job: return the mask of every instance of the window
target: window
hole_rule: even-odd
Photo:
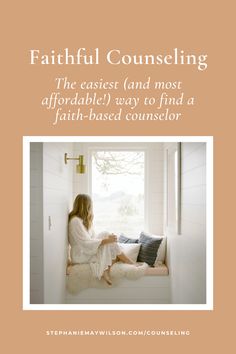
[[[145,151],[123,151],[101,150],[96,150],[91,152],[91,161],[92,171],[91,184],[94,212],[94,224],[96,232],[100,232],[106,230],[118,234],[123,233],[131,237],[138,237],[140,233],[144,228],[144,198],[145,158]]]

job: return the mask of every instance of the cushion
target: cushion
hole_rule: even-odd
[[[130,238],[126,236],[123,234],[122,233],[119,237],[118,242],[121,243],[133,243],[131,244],[135,243],[138,243],[138,239],[136,238]]]
[[[138,261],[137,260],[137,259],[141,245],[142,244],[134,243],[120,243],[119,245],[123,253],[134,262]]]
[[[162,238],[162,241],[158,249],[157,256],[155,263],[155,265],[162,264],[166,263],[165,262],[166,254],[166,236],[156,236],[152,235],[153,237]]]
[[[158,274],[158,276],[162,275],[164,276],[169,274],[167,266],[164,264],[161,265],[153,267],[148,267],[146,270],[145,275],[153,276],[157,276]]]
[[[162,235],[156,235],[150,234],[145,232],[145,235],[150,237],[158,239],[162,239],[162,241],[159,247],[157,252],[157,256],[155,261],[154,266],[157,266],[165,263],[166,253],[166,245],[167,241],[166,236]]]
[[[153,237],[143,232],[140,235],[140,236],[138,241],[141,245],[138,257],[138,262],[144,262],[150,265],[150,266],[154,266],[157,257],[157,253],[159,248],[162,241],[162,238]]]

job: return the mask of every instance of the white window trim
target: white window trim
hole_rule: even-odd
[[[87,152],[86,150],[88,169],[88,194],[92,196],[92,153],[95,151],[143,151],[144,153],[144,230],[139,230],[141,231],[148,230],[148,216],[149,190],[147,174],[148,174],[149,166],[148,150],[147,146],[140,144],[136,146],[132,143],[132,147],[129,145],[122,144],[121,148],[120,144],[113,143],[105,144],[102,143],[98,145],[92,145],[94,146],[87,145]]]

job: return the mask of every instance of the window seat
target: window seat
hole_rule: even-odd
[[[87,288],[77,294],[72,294],[67,291],[66,294],[66,304],[171,304],[170,280],[167,265],[163,264],[153,268],[149,266],[145,271],[145,275],[138,279],[132,280],[125,278],[116,286],[104,288]]]
[[[159,265],[155,267],[148,267],[145,272],[145,275],[156,276],[154,275],[159,276],[167,276],[169,274],[168,267],[164,264],[160,264],[162,265]]]

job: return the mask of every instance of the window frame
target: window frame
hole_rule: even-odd
[[[122,143],[122,147],[117,145],[116,143],[112,144],[112,143],[108,145],[107,142],[106,144],[102,144],[91,146],[88,147],[87,153],[88,171],[89,171],[88,176],[88,192],[92,197],[92,154],[93,152],[102,151],[113,151],[120,152],[118,151],[137,152],[143,152],[144,154],[144,230],[148,229],[148,198],[149,192],[147,180],[148,180],[147,176],[148,170],[148,148],[145,146],[140,145],[134,146],[134,144],[131,145],[133,146],[127,145],[123,145]],[[143,230],[140,230],[140,232],[143,231]]]

